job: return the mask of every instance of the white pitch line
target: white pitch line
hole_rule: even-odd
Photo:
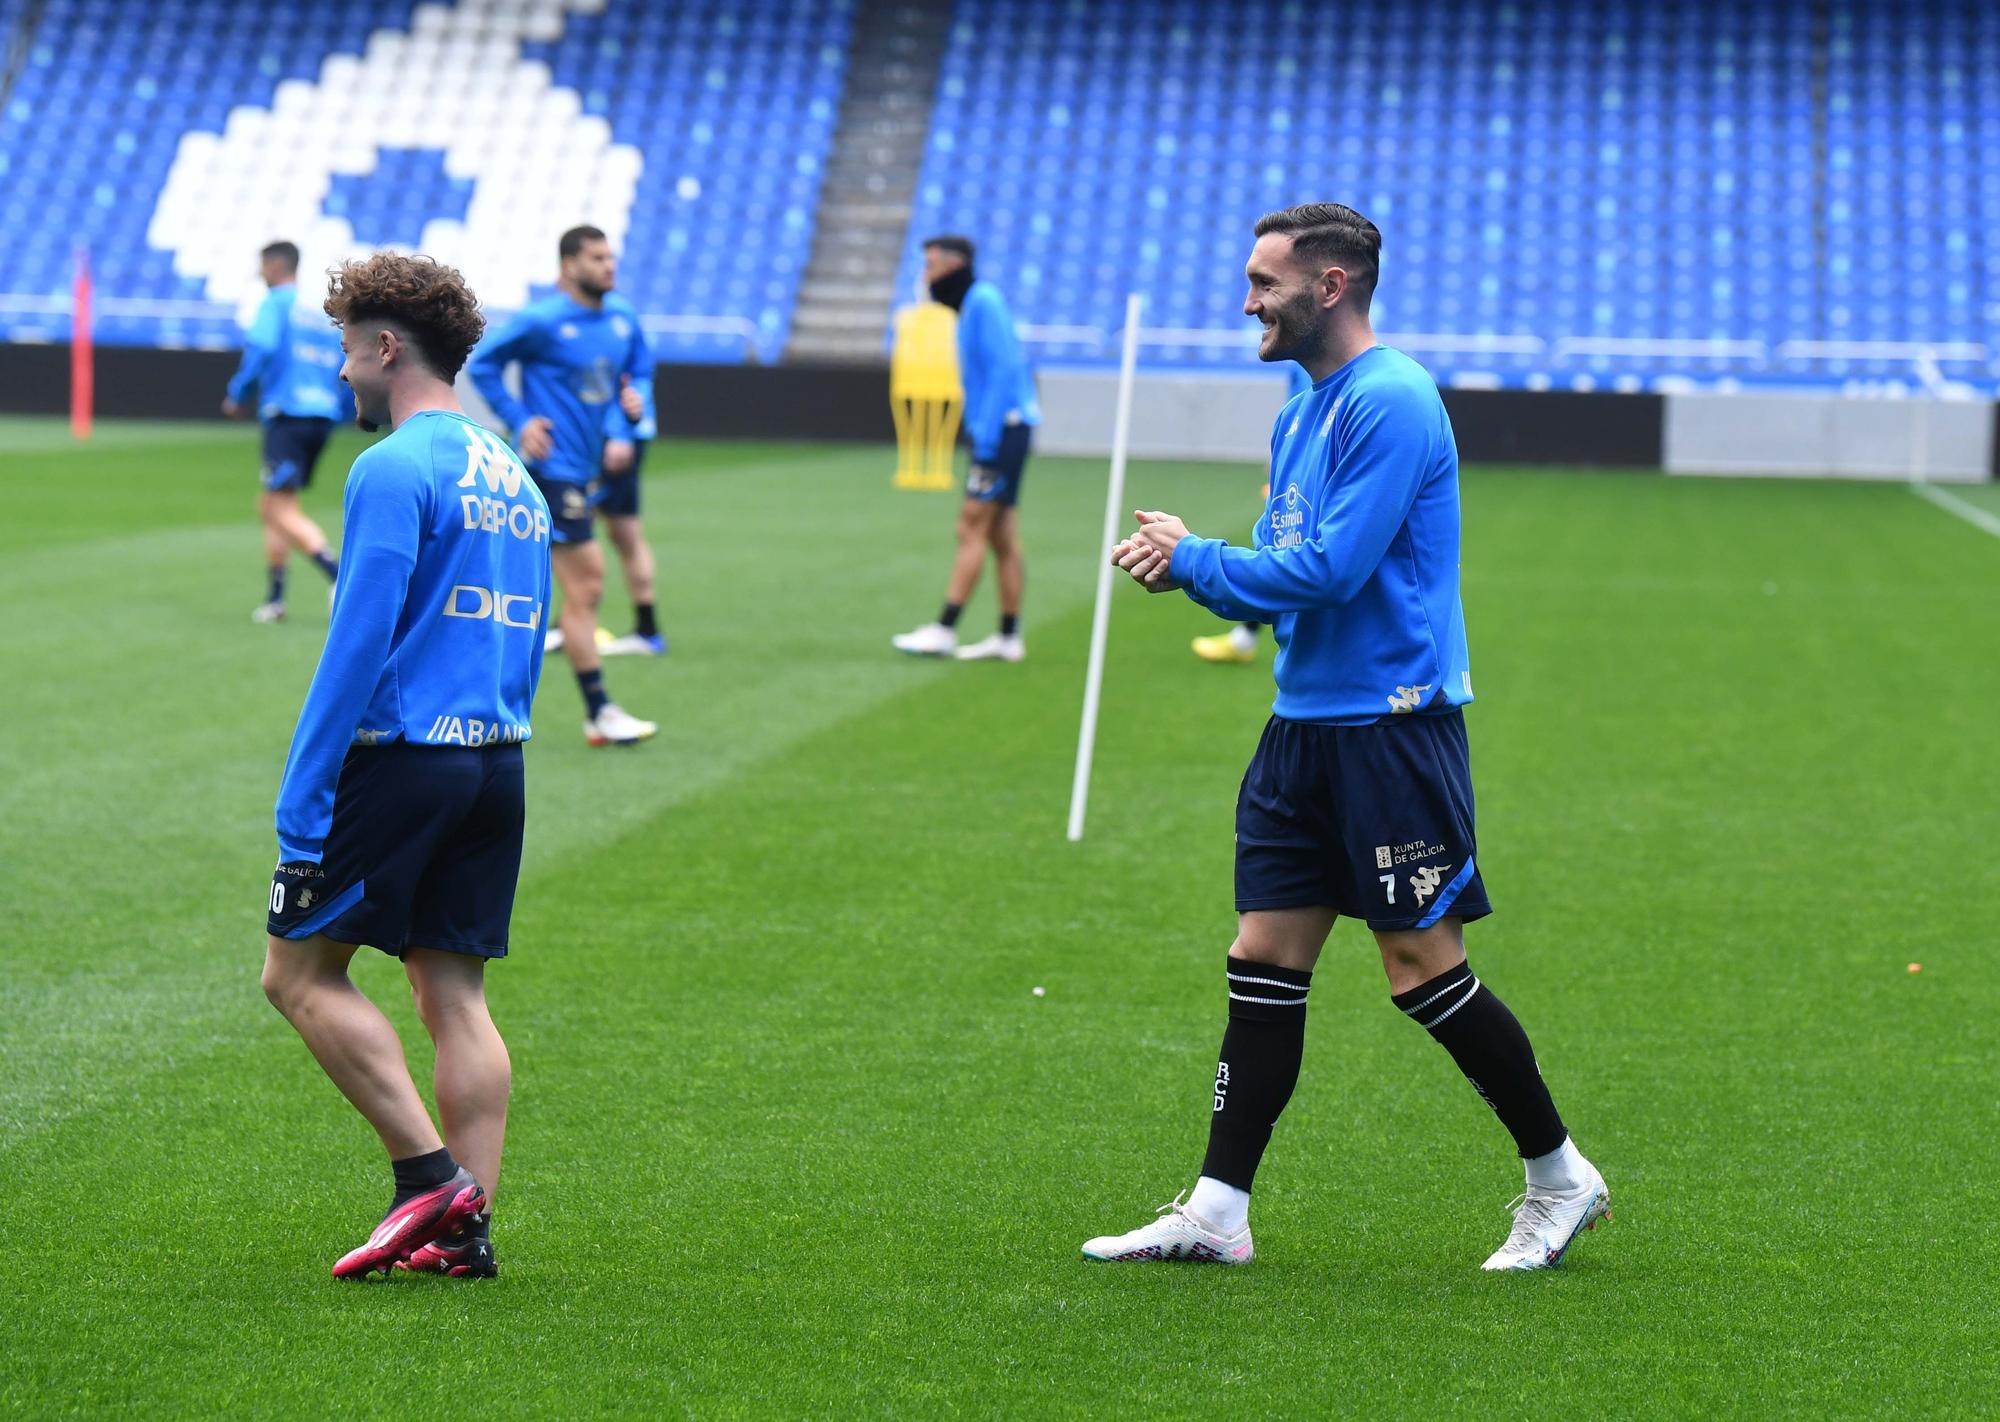
[[[1913,493],[1936,506],[1962,519],[1990,535],[2000,538],[2000,516],[1980,508],[1935,485],[1919,481],[1912,481],[1907,485]]]

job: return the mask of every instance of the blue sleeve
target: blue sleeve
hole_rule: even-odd
[[[281,862],[321,860],[342,763],[386,666],[416,561],[424,518],[424,487],[408,462],[380,455],[379,446],[358,460],[346,487],[341,569],[327,639],[294,734],[278,798],[276,820]]]
[[[488,335],[473,353],[468,364],[468,373],[479,394],[516,436],[533,414],[508,390],[505,380],[506,367],[532,356],[539,350],[546,330],[530,311],[523,310],[512,317],[497,331]]]
[[[604,434],[607,440],[635,441],[652,439],[657,436],[656,414],[653,402],[654,363],[649,343],[640,327],[635,313],[632,318],[633,333],[621,371],[639,393],[644,407],[640,420],[634,423],[625,416],[618,400],[614,399],[607,409]]]
[[[240,405],[246,401],[252,386],[258,382],[280,345],[284,335],[276,302],[267,299],[260,307],[246,334],[242,360],[227,388],[227,396],[231,402]]]
[[[1003,314],[987,299],[969,300],[960,319],[961,380],[965,393],[963,425],[972,446],[973,461],[986,463],[997,457],[1007,411],[1007,384],[999,378],[1004,349]]]
[[[1434,398],[1427,402],[1419,389],[1390,387],[1348,400],[1341,414],[1339,459],[1331,471],[1318,524],[1302,543],[1282,548],[1240,549],[1217,539],[1186,537],[1175,549],[1168,572],[1198,603],[1237,618],[1245,609],[1266,619],[1280,613],[1339,607],[1355,596],[1379,564],[1408,515],[1430,462]]]

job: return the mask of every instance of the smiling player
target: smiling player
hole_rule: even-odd
[[[1570,1141],[1521,1024],[1467,964],[1462,926],[1491,912],[1475,858],[1473,799],[1462,707],[1473,699],[1459,586],[1458,462],[1453,434],[1434,381],[1411,359],[1376,343],[1368,313],[1381,241],[1374,224],[1340,204],[1312,204],[1267,215],[1257,223],[1244,311],[1262,322],[1261,359],[1298,361],[1314,381],[1282,409],[1272,433],[1271,496],[1252,549],[1194,536],[1171,514],[1140,512],[1140,529],[1112,558],[1152,592],[1178,588],[1221,616],[1272,622],[1278,643],[1275,709],[1243,781],[1237,807],[1235,901],[1240,923],[1225,964],[1229,1014],[1215,1080],[1207,1154],[1191,1197],[1134,1232],[1087,1241],[1087,1259],[1249,1261],[1253,1251],[1248,1215],[1253,1176],[1300,1073],[1310,976],[1338,914],[1363,919],[1374,933],[1395,1005],[1441,1044],[1511,1134],[1526,1170],[1511,1233],[1482,1267],[1522,1271],[1556,1266],[1577,1235],[1610,1213],[1606,1182]]]

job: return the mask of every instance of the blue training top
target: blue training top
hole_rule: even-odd
[[[346,482],[344,548],[327,639],[294,735],[276,806],[281,862],[320,860],[343,760],[350,746],[389,742],[465,746],[526,741],[531,735],[529,715],[542,664],[543,626],[551,594],[549,507],[510,450],[486,429],[456,411],[428,410],[414,415],[358,457]]]
[[[1003,430],[1010,424],[1036,426],[1041,418],[1031,369],[1021,349],[1012,314],[999,290],[988,280],[974,280],[967,290],[958,316],[957,337],[961,378],[965,396],[963,422],[975,462],[987,463],[997,458]]]
[[[344,360],[339,330],[319,307],[298,304],[295,283],[270,288],[246,334],[242,359],[226,390],[230,401],[240,405],[246,401],[253,383],[258,389],[258,416],[266,421],[278,415],[348,421],[354,416],[353,395],[339,376]]]
[[[1287,402],[1273,428],[1270,499],[1255,529],[1256,548],[1236,548],[1218,539],[1187,537],[1175,548],[1169,572],[1193,600],[1231,620],[1272,621],[1277,641],[1275,714],[1295,721],[1366,725],[1390,715],[1442,710],[1472,701],[1468,652],[1459,589],[1460,530],[1457,451],[1437,385],[1420,365],[1401,353],[1377,344]]]
[[[651,438],[652,356],[634,307],[620,296],[609,292],[595,310],[559,292],[529,304],[484,340],[469,360],[468,372],[476,388],[519,441],[521,429],[532,417],[545,416],[553,422],[551,454],[528,467],[540,479],[586,484],[600,476],[605,441]],[[628,376],[648,404],[644,433],[625,417],[619,403],[622,376]],[[504,371],[514,363],[520,366],[522,391],[518,398],[505,386]]]

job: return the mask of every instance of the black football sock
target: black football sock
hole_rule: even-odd
[[[283,565],[268,568],[267,603],[283,603],[285,599],[286,569]]]
[[[395,1182],[395,1190],[390,1209],[395,1209],[415,1197],[443,1185],[452,1179],[459,1167],[447,1148],[441,1147],[432,1153],[391,1161]]]
[[[604,688],[602,668],[597,668],[586,672],[577,672],[577,680],[585,703],[588,718],[594,721],[610,700]]]
[[[1227,960],[1228,1020],[1217,1066],[1209,1140],[1201,1174],[1248,1193],[1276,1122],[1295,1088],[1301,1065],[1310,974],[1232,957]]]
[[[1513,1014],[1498,997],[1482,984],[1463,960],[1459,965],[1410,990],[1391,997],[1397,1007],[1421,1025],[1450,1053],[1457,1066],[1510,1132],[1523,1159],[1541,1156],[1559,1148],[1568,1135],[1541,1075],[1529,1039]]]
[[[331,581],[337,577],[338,567],[337,561],[325,548],[308,556],[311,562]]]
[[[1000,620],[1000,633],[1004,636],[1013,636],[1018,634],[1019,626],[1019,614],[1003,614]]]
[[[947,628],[954,628],[962,611],[962,604],[947,602],[943,607],[938,618],[939,624]]]
[[[655,604],[648,602],[635,604],[635,634],[644,637],[658,636]]]

